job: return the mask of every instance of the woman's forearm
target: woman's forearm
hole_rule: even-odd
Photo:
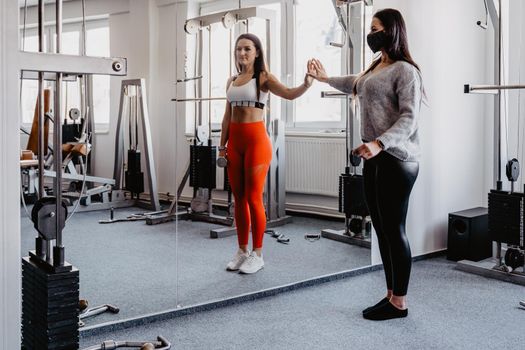
[[[221,131],[220,146],[223,147],[225,146],[228,141],[229,133],[229,120],[225,120],[227,119],[225,117],[222,123]]]
[[[357,75],[347,75],[349,76],[333,77],[327,78],[325,82],[336,89],[348,94],[352,93],[355,80],[357,77]]]
[[[288,100],[292,100],[297,98],[304,94],[308,89],[309,87],[308,85],[307,87],[304,83],[299,86],[292,88],[288,88],[286,92],[282,97]]]

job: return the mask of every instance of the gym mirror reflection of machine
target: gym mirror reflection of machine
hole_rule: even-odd
[[[44,0],[38,0],[38,25],[39,53],[19,52],[22,79],[25,72],[35,72],[38,76],[38,119],[37,123],[38,141],[38,198],[32,210],[31,218],[38,233],[35,243],[35,250],[29,252],[29,256],[22,259],[22,348],[26,349],[61,348],[78,349],[79,335],[78,327],[79,317],[79,271],[65,260],[65,248],[63,244],[62,233],[68,213],[68,209],[62,197],[62,156],[55,156],[53,161],[55,174],[53,178],[54,196],[45,196],[44,183],[45,156],[47,149],[45,145],[45,98],[44,89],[45,73],[53,73],[54,118],[53,145],[54,150],[62,150],[62,91],[64,75],[95,74],[124,76],[127,70],[126,60],[121,58],[99,58],[83,56],[61,55],[62,27],[62,0],[57,0],[55,4],[56,14],[56,54],[44,53]]]
[[[338,98],[344,100],[346,125],[345,130],[346,151],[345,158],[345,171],[339,176],[339,200],[338,211],[345,214],[345,226],[344,230],[325,229],[321,231],[322,237],[367,248],[371,248],[371,235],[372,225],[365,199],[363,176],[357,173],[360,169],[360,158],[352,155],[352,148],[358,145],[353,140],[360,140],[356,118],[358,112],[352,96],[344,93],[332,91],[323,91],[321,98]],[[351,1],[333,0],[333,5],[344,34],[342,43],[331,42],[330,45],[341,48],[343,59],[346,63],[345,68],[345,74],[357,74],[364,70],[365,64],[365,32],[369,26],[367,24],[370,19],[368,15],[372,10],[372,1]]]
[[[515,182],[519,179],[520,167],[518,159],[514,158],[508,161],[505,166],[506,177],[510,184],[510,189],[504,189],[502,179],[502,135],[505,134],[505,152],[508,158],[512,157],[512,151],[508,146],[508,130],[501,130],[502,112],[506,107],[507,98],[506,91],[518,88],[518,104],[521,104],[521,92],[525,87],[520,81],[517,85],[502,85],[504,60],[502,44],[502,7],[501,0],[497,6],[494,0],[484,0],[486,12],[485,22],[478,21],[476,25],[487,30],[489,13],[494,29],[494,41],[495,45],[494,56],[494,80],[497,85],[464,85],[464,93],[494,94],[494,176],[495,188],[488,193],[488,232],[490,241],[496,242],[496,256],[477,262],[462,260],[457,263],[457,268],[464,271],[519,284],[525,285],[524,233],[525,221],[525,186],[523,192],[515,191]],[[520,33],[523,33],[523,25],[521,21]],[[520,305],[525,308],[525,302],[521,301]],[[520,139],[522,134],[518,134],[518,147]],[[520,118],[520,111],[518,106],[518,118]],[[520,61],[520,76],[522,66]],[[505,122],[505,129],[509,128]]]
[[[186,75],[183,79],[178,79],[176,83],[195,83],[195,98],[175,98],[171,101],[184,103],[191,102],[195,103],[195,127],[193,139],[190,148],[190,162],[168,213],[164,215],[149,218],[146,223],[157,223],[173,219],[177,216],[181,219],[188,219],[222,224],[230,227],[215,228],[210,231],[210,238],[219,238],[234,235],[236,231],[233,220],[234,205],[227,181],[227,175],[224,168],[225,184],[224,189],[228,191],[228,200],[227,204],[228,214],[224,216],[216,215],[213,211],[212,192],[216,187],[217,155],[217,146],[212,144],[212,133],[221,131],[211,129],[211,114],[210,103],[217,100],[226,102],[226,97],[219,97],[211,96],[211,79],[212,71],[210,58],[211,53],[212,24],[222,23],[225,30],[230,30],[230,46],[229,51],[230,73],[234,61],[232,55],[232,34],[234,29],[248,31],[251,20],[264,20],[266,31],[266,48],[268,65],[271,65],[271,36],[276,33],[274,12],[267,9],[252,7],[208,15],[190,19],[186,21],[184,28],[188,35],[194,35],[196,39],[195,74],[192,78]],[[287,216],[285,210],[285,165],[284,124],[281,120],[270,115],[271,97],[266,109],[266,127],[273,146],[273,155],[267,177],[264,195],[264,200],[267,217],[267,228],[283,225],[291,221],[291,217]],[[188,179],[190,185],[193,189],[193,196],[190,209],[186,212],[178,212],[176,203]],[[209,83],[207,97],[203,97],[205,90],[202,85],[203,71],[203,56],[204,32],[208,32],[208,71],[207,78]],[[203,102],[208,102],[208,116],[206,125],[203,116]],[[227,54],[223,52],[218,54]]]
[[[92,75],[92,74],[122,76],[127,75],[127,62],[125,58],[107,58],[67,55],[61,54],[62,34],[62,0],[55,1],[56,35],[56,53],[46,53],[44,49],[44,0],[38,0],[38,29],[39,51],[35,53],[22,51],[18,53],[20,60],[21,80],[35,72],[38,76],[37,130],[38,168],[38,199],[32,209],[31,218],[38,235],[35,240],[35,250],[29,252],[29,256],[22,258],[22,290],[21,349],[27,350],[42,349],[70,349],[75,350],[79,348],[79,324],[80,316],[79,283],[80,277],[79,270],[66,261],[66,251],[63,242],[63,232],[68,214],[68,208],[63,198],[62,188],[64,173],[64,166],[61,155],[63,138],[62,109],[62,92],[65,76]],[[45,158],[47,152],[45,132],[47,125],[45,121],[46,97],[50,106],[49,93],[44,93],[44,81],[49,81],[54,99],[53,147],[55,151],[53,185],[53,196],[46,196],[44,185]],[[89,350],[102,349],[115,349],[121,347],[132,347],[147,350],[157,349],[168,350],[172,346],[163,336],[158,336],[157,341],[147,342],[106,341],[101,345],[88,348]],[[81,0],[83,13],[86,0]],[[50,74],[55,77],[49,79]]]

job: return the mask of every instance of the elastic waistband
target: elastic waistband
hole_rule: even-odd
[[[254,101],[234,101],[230,102],[232,107],[252,107],[260,109],[264,109],[265,105],[265,104],[260,102]]]
[[[259,120],[261,121],[245,122],[236,122],[230,121],[230,125],[241,126],[249,127],[252,126],[257,126],[260,124],[262,124],[264,127],[264,120]]]

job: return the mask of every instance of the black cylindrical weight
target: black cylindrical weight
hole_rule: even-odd
[[[355,234],[359,234],[362,232],[362,228],[363,224],[362,219],[354,218],[350,220],[349,227],[350,231]]]
[[[131,173],[137,173],[141,172],[141,154],[140,150],[128,150],[128,162],[127,171]]]
[[[524,252],[519,249],[515,248],[508,248],[505,255],[504,259],[506,265],[511,267],[514,269],[518,268],[523,266],[525,261],[524,262],[525,258]]]

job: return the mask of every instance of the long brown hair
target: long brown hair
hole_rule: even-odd
[[[412,65],[420,71],[419,67],[412,58],[408,48],[408,42],[405,22],[400,12],[395,9],[388,8],[376,12],[373,17],[377,18],[383,25],[386,38],[385,47],[382,48],[393,61],[404,61]],[[381,58],[379,58],[372,62],[372,63],[355,82],[353,88],[354,94],[357,94],[357,84],[358,80],[376,67],[381,62]]]
[[[238,62],[236,53],[237,45],[240,40],[245,39],[252,41],[256,50],[258,54],[258,58],[257,56],[254,63],[254,73],[256,81],[257,93],[257,101],[260,97],[260,88],[259,84],[260,80],[260,72],[267,72],[267,68],[266,63],[264,52],[261,41],[256,35],[250,33],[246,33],[240,35],[236,40],[234,49],[235,65],[238,73],[241,73],[241,68]]]

